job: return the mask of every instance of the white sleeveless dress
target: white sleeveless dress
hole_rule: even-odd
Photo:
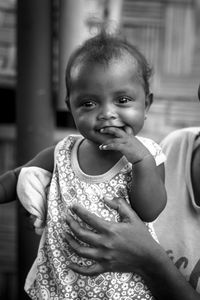
[[[82,172],[79,166],[77,155],[77,149],[84,137],[72,135],[67,137],[57,144],[55,151],[55,162],[53,175],[49,191],[47,203],[47,217],[46,226],[41,239],[37,257],[28,275],[25,286],[26,291],[32,299],[55,300],[67,299],[86,300],[106,300],[110,299],[117,300],[128,300],[137,299],[139,300],[154,299],[141,277],[139,275],[131,273],[104,273],[97,276],[84,276],[76,273],[69,269],[68,265],[71,261],[78,264],[88,266],[94,263],[92,261],[78,256],[69,246],[63,237],[65,232],[70,230],[65,221],[65,215],[72,203],[77,202],[85,207],[91,212],[104,219],[110,221],[120,222],[120,219],[116,211],[106,206],[103,200],[105,196],[116,197],[124,197],[128,202],[128,191],[130,187],[132,179],[131,165],[124,156],[106,173],[98,176],[90,176]],[[144,138],[139,138],[149,150],[155,158],[156,164],[162,163],[165,159],[160,147],[154,141]],[[147,224],[151,235],[156,239],[152,224]]]

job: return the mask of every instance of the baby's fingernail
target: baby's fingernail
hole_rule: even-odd
[[[101,131],[99,132],[104,132],[104,128],[103,128],[99,130]]]
[[[104,150],[108,147],[105,145],[100,145],[99,148],[100,150]]]

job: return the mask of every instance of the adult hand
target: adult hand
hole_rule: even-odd
[[[107,205],[117,210],[121,218],[121,223],[108,222],[87,211],[84,207],[73,205],[72,210],[77,216],[94,229],[96,232],[90,231],[80,226],[78,222],[74,220],[71,215],[67,215],[67,222],[72,231],[78,239],[88,244],[88,246],[81,245],[70,235],[66,233],[66,238],[69,244],[74,250],[79,255],[86,258],[93,259],[96,263],[88,267],[79,266],[71,262],[69,266],[72,270],[81,274],[91,276],[106,272],[128,272],[140,274],[156,299],[161,300],[200,300],[200,296],[186,280],[175,266],[161,246],[153,239],[145,225],[127,203],[122,199],[115,199],[110,201],[105,199]]]
[[[135,272],[142,275],[143,271],[147,266],[150,255],[154,253],[154,248],[157,247],[157,244],[150,234],[147,228],[128,204],[122,199],[117,199],[111,200],[105,199],[106,204],[110,207],[117,210],[121,218],[121,223],[110,222],[106,221],[91,213],[81,206],[73,205],[71,209],[73,212],[87,224],[95,230],[95,232],[82,227],[79,224],[71,215],[67,214],[67,223],[76,237],[80,240],[88,244],[88,246],[80,245],[72,236],[66,233],[66,239],[69,244],[79,256],[94,260],[96,263],[88,267],[81,266],[71,263],[69,267],[76,272],[85,275],[96,275],[105,272]]]

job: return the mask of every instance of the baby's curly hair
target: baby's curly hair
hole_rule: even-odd
[[[112,59],[119,58],[126,53],[130,54],[138,63],[138,74],[142,81],[146,95],[150,94],[149,80],[152,74],[152,69],[146,59],[144,55],[133,45],[126,40],[116,35],[107,33],[104,29],[99,34],[85,41],[83,45],[82,45],[73,52],[69,59],[66,69],[65,76],[65,80],[67,92],[66,102],[68,102],[72,81],[72,69],[79,64],[91,64],[89,63],[103,64],[107,65]]]

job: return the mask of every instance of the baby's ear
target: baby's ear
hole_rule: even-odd
[[[148,95],[150,106],[153,102],[153,100],[154,96],[153,93],[149,93],[149,95]]]
[[[70,104],[69,97],[66,97],[65,100],[66,105],[68,110],[71,111]]]
[[[146,104],[146,109],[148,110],[153,102],[153,93],[149,93],[146,97],[145,106]]]

